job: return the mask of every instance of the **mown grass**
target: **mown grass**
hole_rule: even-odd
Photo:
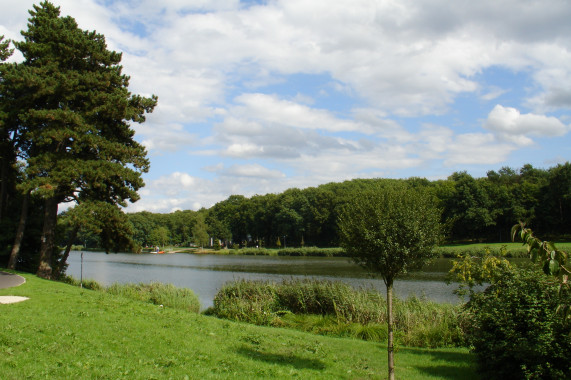
[[[223,320],[169,307],[161,307],[105,292],[87,290],[61,283],[43,280],[28,274],[22,274],[28,281],[19,287],[0,290],[0,295],[13,295],[30,297],[29,301],[0,306],[0,372],[3,379],[47,378],[52,379],[166,379],[277,378],[338,379],[363,378],[380,379],[386,377],[386,350],[383,345],[364,341],[317,336],[292,330],[263,327]],[[404,379],[476,379],[474,372],[474,357],[465,349],[420,349],[401,347],[396,356],[396,377]]]
[[[382,342],[387,340],[386,312],[387,308],[384,296],[373,289],[356,289],[341,282],[309,280],[292,280],[279,283],[260,281],[240,280],[226,285],[215,295],[213,308],[206,312],[219,317],[261,325],[287,327],[318,334],[357,338],[372,341]],[[462,346],[464,342],[462,331],[459,324],[460,305],[441,304],[412,297],[405,300],[394,299],[394,320],[398,343],[406,346],[425,347],[439,347]]]

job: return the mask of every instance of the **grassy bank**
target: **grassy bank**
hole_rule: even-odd
[[[485,250],[488,249],[495,254],[499,254],[501,250],[506,249],[506,257],[521,258],[528,258],[527,247],[522,245],[520,242],[512,242],[508,243],[485,243],[463,244],[447,245],[439,246],[436,250],[440,257],[449,257],[453,258],[465,253],[476,254]],[[571,242],[561,242],[555,244],[558,248],[568,252],[571,251]]]
[[[317,336],[292,330],[263,327],[227,321],[173,308],[159,306],[103,292],[82,289],[66,284],[42,280],[24,273],[27,282],[20,287],[0,290],[0,295],[30,296],[30,300],[20,303],[0,306],[0,372],[4,379],[47,378],[139,379],[258,378],[384,378],[386,370],[386,351],[383,344],[355,340]],[[474,379],[474,357],[464,349],[420,349],[401,347],[396,357],[397,377],[407,379]]]

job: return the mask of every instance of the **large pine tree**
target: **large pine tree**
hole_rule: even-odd
[[[7,117],[7,110],[2,106],[2,102],[3,70],[6,65],[4,62],[9,58],[12,53],[12,49],[10,49],[10,41],[4,39],[4,36],[0,36],[0,153],[0,223],[5,215],[6,202],[8,191],[10,167],[14,160],[14,155],[9,132],[6,121]]]
[[[21,191],[42,198],[44,203],[44,225],[42,234],[38,275],[47,278],[52,276],[52,253],[55,248],[55,231],[59,203],[74,201],[80,202],[97,201],[118,205],[139,199],[137,192],[144,184],[140,175],[148,170],[149,164],[144,147],[134,140],[134,131],[131,127],[132,122],[141,123],[145,121],[145,114],[153,111],[157,101],[156,97],[147,98],[131,94],[128,89],[129,77],[122,73],[121,54],[107,49],[104,35],[80,29],[72,17],[60,17],[60,8],[45,0],[30,11],[28,29],[21,32],[25,40],[14,44],[24,57],[23,63],[13,65],[5,74],[5,84],[9,97],[4,100],[17,110],[17,123],[22,139],[26,141],[24,157],[26,161],[24,181],[20,185]]]

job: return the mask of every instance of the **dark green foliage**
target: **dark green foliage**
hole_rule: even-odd
[[[372,273],[380,275],[387,285],[391,285],[397,276],[422,268],[435,255],[434,248],[441,241],[440,226],[440,212],[435,206],[435,198],[424,189],[409,189],[404,186],[394,186],[385,188],[379,188],[356,194],[354,198],[344,209],[339,221],[340,244],[356,262]]]
[[[339,218],[340,246],[345,249],[353,260],[371,273],[381,276],[386,286],[388,343],[388,372],[390,380],[394,380],[393,282],[397,277],[411,271],[419,270],[436,255],[434,248],[441,240],[440,211],[436,206],[436,200],[433,193],[424,188],[416,188],[398,183],[378,187],[355,194],[353,199],[343,208]]]
[[[206,224],[204,215],[199,213],[196,217],[194,225],[192,229],[192,239],[196,245],[203,248],[209,244],[209,237]]]
[[[482,293],[474,293],[466,307],[465,316],[465,323],[468,340],[477,356],[480,370],[485,377],[495,379],[563,379],[571,377],[571,325],[555,313],[558,302],[557,284],[536,271],[524,270],[517,271],[509,270],[496,278],[495,282]]]
[[[169,230],[173,245],[188,245],[190,241],[190,232],[196,221],[196,215],[203,212],[209,237],[220,240],[224,246],[231,247],[235,244],[242,248],[274,248],[278,247],[296,248],[302,246],[339,247],[339,233],[337,222],[344,207],[360,192],[373,192],[396,185],[400,185],[433,193],[439,206],[443,211],[441,222],[445,227],[447,241],[460,243],[480,241],[493,242],[510,242],[509,230],[514,222],[521,219],[531,223],[535,230],[544,231],[553,224],[548,214],[556,211],[557,218],[566,217],[570,199],[565,175],[569,163],[546,170],[534,168],[530,165],[525,165],[518,171],[508,168],[501,168],[498,172],[490,171],[486,178],[474,178],[465,172],[455,173],[446,180],[432,181],[420,178],[412,178],[404,180],[382,179],[357,179],[340,183],[330,183],[311,188],[287,190],[280,194],[255,195],[249,198],[233,195],[207,209],[196,211],[178,211],[170,214],[138,213],[129,216],[135,228],[134,239],[144,246],[151,230],[157,226],[166,226]],[[560,236],[571,233],[565,223],[553,230]]]
[[[88,202],[106,203],[116,208],[139,199],[137,192],[144,184],[140,176],[150,168],[145,148],[135,140],[131,123],[145,122],[145,114],[152,111],[157,101],[156,97],[147,98],[131,94],[128,89],[129,78],[122,73],[121,54],[107,49],[104,35],[81,30],[73,18],[60,16],[60,9],[46,0],[31,9],[26,31],[21,31],[25,40],[13,43],[25,59],[22,63],[1,65],[0,108],[0,142],[2,149],[2,166],[0,206],[0,222],[4,217],[5,202],[10,192],[27,195],[43,201],[41,241],[38,274],[46,278],[53,275],[52,264],[59,261],[52,254],[58,255],[56,229],[59,203],[74,201],[80,204]],[[101,229],[100,239],[106,248],[127,241],[125,224],[121,217],[108,209],[98,214],[104,223],[114,227]],[[10,218],[26,221],[26,213],[13,213]],[[19,160],[25,163],[20,171],[15,170],[15,163]],[[0,56],[5,57],[5,47],[0,39]]]
[[[533,229],[539,232],[544,236],[549,233],[554,234],[571,234],[570,226],[571,224],[571,163],[567,162],[561,166],[561,164],[549,169],[548,174],[548,185],[542,188],[540,208],[536,211],[540,224]]]

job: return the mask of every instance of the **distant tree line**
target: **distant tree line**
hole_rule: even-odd
[[[486,241],[491,242],[510,242],[510,228],[521,219],[544,236],[566,239],[571,233],[571,164],[567,162],[548,169],[538,169],[528,164],[517,170],[505,167],[497,171],[489,171],[486,177],[475,178],[466,172],[456,172],[444,180],[430,181],[424,178],[394,179],[358,179],[303,189],[291,188],[279,194],[256,195],[251,197],[233,195],[209,208],[196,211],[178,211],[167,214],[144,212],[126,214],[134,230],[133,239],[140,247],[159,245],[204,245],[205,233],[207,242],[213,241],[232,246],[249,247],[288,247],[311,246],[326,247],[339,246],[337,223],[340,211],[356,194],[364,190],[403,183],[411,188],[422,187],[434,193],[443,212],[442,221],[448,242]],[[93,236],[90,244],[97,245],[97,237]]]

